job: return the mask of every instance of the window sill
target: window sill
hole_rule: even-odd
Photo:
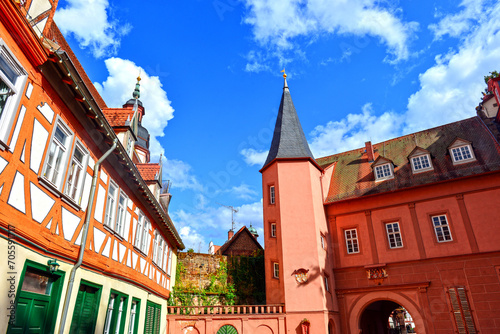
[[[394,177],[392,174],[391,176],[382,178],[375,179],[375,182],[379,182],[389,180],[394,179]]]
[[[138,252],[142,255],[146,257],[148,256],[143,252],[145,251],[143,251],[139,248],[135,246],[133,246],[134,250],[136,250]]]
[[[415,170],[414,169],[412,170],[413,174],[418,174],[431,171],[434,171],[434,168],[432,167],[423,169]]]
[[[68,196],[64,194],[61,194],[61,198],[63,201],[64,202],[70,206],[75,210],[78,212],[79,211],[81,211],[81,208],[73,199]]]
[[[9,149],[9,146],[2,141],[0,139],[0,149],[1,151],[5,151]]]
[[[115,237],[121,241],[122,241],[126,240],[117,232],[112,229],[112,228],[105,224],[103,224],[104,229],[115,236]]]
[[[58,188],[52,183],[43,177],[41,176],[38,177],[39,183],[41,185],[48,190],[54,195],[59,198],[62,197],[62,194]]]
[[[457,161],[455,161],[452,159],[453,166],[454,165],[459,165],[468,163],[478,161],[474,158],[470,159]]]

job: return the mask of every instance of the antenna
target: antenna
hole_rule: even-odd
[[[227,208],[231,210],[231,214],[232,226],[231,230],[234,231],[235,224],[234,219],[234,213],[236,213],[240,210],[234,208],[233,206],[229,206],[216,202],[219,205]]]

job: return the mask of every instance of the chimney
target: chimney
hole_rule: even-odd
[[[233,230],[229,230],[228,233],[228,240],[229,240],[233,237],[234,233],[234,231]]]
[[[365,146],[368,159],[370,162],[374,161],[374,154],[373,147],[371,143],[371,141],[367,141],[369,142],[365,142]]]

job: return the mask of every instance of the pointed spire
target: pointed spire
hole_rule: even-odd
[[[284,83],[283,92],[280,105],[275,127],[272,141],[268,156],[264,165],[264,167],[277,158],[309,158],[314,159],[306,139],[290,94],[286,79],[286,75],[283,70]]]
[[[140,74],[137,78],[137,82],[132,96],[133,96],[133,98],[137,100],[138,99],[140,98],[140,83],[141,79]]]

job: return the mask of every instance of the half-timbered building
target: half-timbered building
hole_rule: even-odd
[[[53,21],[57,0],[39,0],[17,1],[0,1],[0,248],[6,259],[0,264],[2,276],[0,311],[0,333],[165,333],[167,299],[175,279],[176,253],[184,246],[167,212],[169,195],[162,191],[162,163],[150,163],[149,134],[142,124],[145,108],[140,100],[140,77],[131,97],[122,108],[108,108],[92,84]]]

